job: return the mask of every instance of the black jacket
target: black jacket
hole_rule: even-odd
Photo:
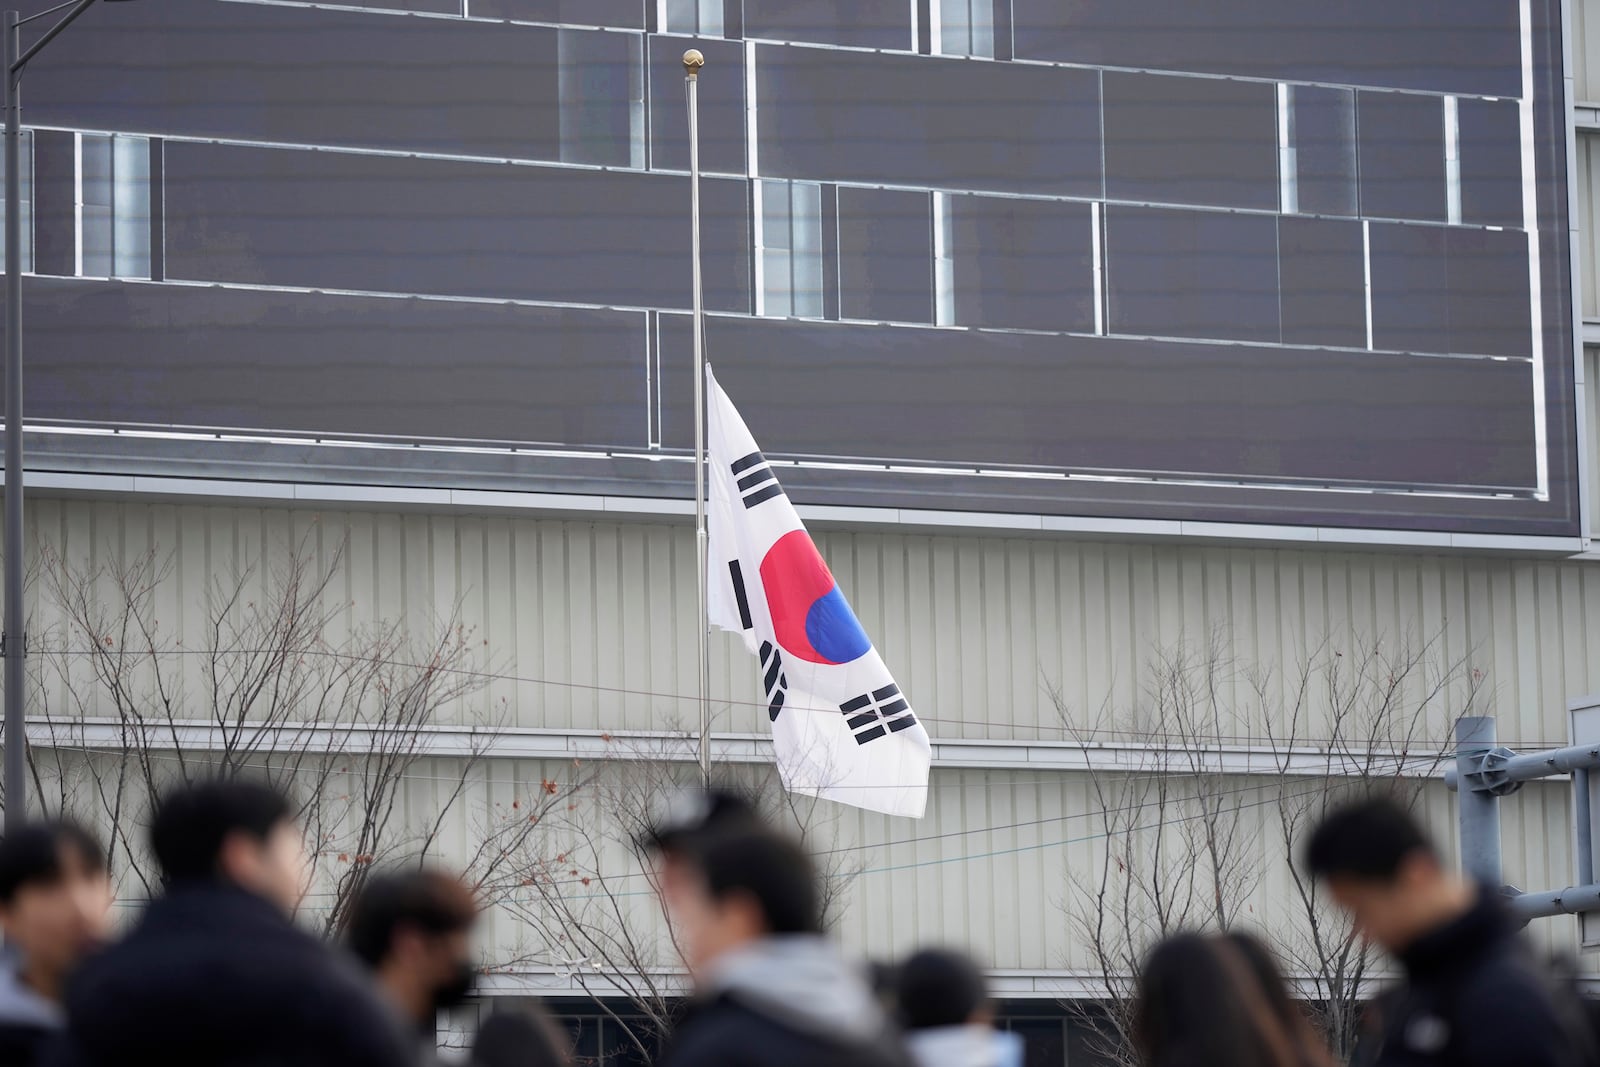
[[[881,1040],[866,1042],[830,1036],[784,1024],[738,1001],[733,994],[724,994],[689,1005],[657,1067],[908,1067],[908,1060],[886,1032]]]
[[[46,1063],[76,1067],[299,1067],[411,1067],[417,1058],[413,1040],[354,965],[286,919],[268,902],[231,886],[206,884],[182,887],[151,903],[129,937],[84,965],[68,987],[66,1038],[47,1053]]]
[[[60,1008],[32,991],[20,980],[19,963],[13,956],[0,957],[0,1067],[33,1067],[37,1062],[41,1050],[58,1032],[62,1024],[62,1014]]]
[[[1372,1061],[1378,1067],[1421,1067],[1448,1064],[1455,1067],[1585,1067],[1595,1063],[1593,1042],[1575,992],[1558,984],[1523,943],[1497,894],[1485,889],[1469,913],[1425,936],[1399,955],[1409,978],[1406,985],[1374,1005],[1381,1038]]]
[[[658,1067],[907,1067],[907,1059],[861,972],[819,935],[791,935],[758,940],[724,955],[701,975],[701,995],[689,1004]]]

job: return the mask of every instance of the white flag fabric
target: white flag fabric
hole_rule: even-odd
[[[709,523],[708,600],[710,621],[721,629],[740,633],[749,651],[759,658],[779,772],[787,789],[893,815],[923,817],[931,755],[929,737],[865,633],[740,415],[706,366],[709,449]]]

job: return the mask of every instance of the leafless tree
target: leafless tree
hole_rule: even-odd
[[[1059,693],[1053,696],[1069,732],[1084,752],[1099,841],[1096,870],[1071,872],[1072,898],[1063,902],[1074,928],[1091,953],[1102,989],[1104,1014],[1090,1017],[1106,1056],[1131,1064],[1131,978],[1151,945],[1180,930],[1229,928],[1260,878],[1241,816],[1249,800],[1236,779],[1222,773],[1218,760],[1220,740],[1236,727],[1237,718],[1228,705],[1226,682],[1231,666],[1219,631],[1200,649],[1185,646],[1157,652],[1136,706],[1119,715],[1103,708],[1093,731],[1074,727]],[[1104,731],[1149,740],[1108,746],[1099,739]],[[1104,769],[1114,751],[1114,769]]]
[[[1071,871],[1063,909],[1093,960],[1103,990],[1099,1004],[1074,1006],[1091,1026],[1108,1061],[1131,1064],[1132,980],[1149,948],[1177,931],[1251,929],[1279,954],[1336,1054],[1344,1060],[1353,1048],[1361,1000],[1369,994],[1371,955],[1297,865],[1299,843],[1330,806],[1351,795],[1381,789],[1413,802],[1446,753],[1445,737],[1456,716],[1471,712],[1482,678],[1465,660],[1443,657],[1440,641],[1374,640],[1345,651],[1326,647],[1304,656],[1286,679],[1262,667],[1241,667],[1228,653],[1227,634],[1219,628],[1202,644],[1155,650],[1135,707],[1101,710],[1093,728],[1078,727],[1062,699],[1055,697],[1062,719],[1085,753],[1097,832],[1096,861],[1089,871]],[[1282,907],[1259,900],[1262,883],[1276,870],[1294,890]],[[1138,739],[1107,743],[1104,735]]]
[[[1299,847],[1332,806],[1357,795],[1388,794],[1411,808],[1418,802],[1426,781],[1436,775],[1449,753],[1448,734],[1456,718],[1475,713],[1484,677],[1467,659],[1445,656],[1438,635],[1423,641],[1362,641],[1345,650],[1329,649],[1303,663],[1282,692],[1269,673],[1258,673],[1251,683],[1277,771],[1276,801],[1270,808],[1293,892],[1287,920],[1275,924],[1273,946],[1302,984],[1312,1016],[1341,1063],[1355,1051],[1362,1002],[1370,995],[1372,952],[1353,930],[1348,918],[1330,906],[1317,880],[1308,877],[1297,861]]]
[[[203,621],[187,640],[157,614],[159,605],[176,603],[172,557],[155,549],[127,561],[93,566],[46,551],[41,570],[42,596],[54,623],[35,640],[34,743],[30,750],[31,783],[45,810],[70,812],[104,827],[114,868],[137,889],[149,894],[156,880],[139,837],[151,800],[170,787],[204,778],[248,775],[278,785],[295,799],[316,861],[315,916],[326,933],[336,929],[374,866],[431,859],[453,862],[492,904],[514,887],[531,861],[540,819],[562,799],[544,790],[485,813],[460,811],[487,754],[477,746],[451,760],[455,771],[441,797],[420,815],[407,812],[405,786],[429,751],[443,712],[464,707],[488,677],[476,664],[485,646],[454,612],[421,633],[395,621],[351,623],[351,605],[336,595],[343,547],[319,561],[312,532],[275,552],[262,565],[215,576],[193,606]],[[469,826],[466,855],[438,856],[446,820],[463,817]]]

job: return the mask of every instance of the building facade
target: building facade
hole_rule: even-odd
[[[29,73],[26,261],[34,745],[58,760],[41,784],[97,782],[139,718],[138,745],[162,761],[227,762],[252,711],[212,728],[218,684],[301,564],[330,657],[378,645],[403,666],[443,632],[449,670],[391,793],[410,833],[390,841],[467,865],[534,804],[544,824],[495,880],[484,993],[551,998],[593,1059],[645,1058],[618,1019],[683,988],[645,878],[621,833],[586,836],[617,800],[692,777],[696,698],[687,152],[680,53],[701,48],[708,350],[935,745],[928,815],[918,824],[821,804],[796,812],[838,889],[835,929],[852,951],[883,960],[927,942],[968,946],[991,969],[1008,1025],[1029,1035],[1029,1067],[1089,1063],[1106,970],[1138,946],[1093,936],[1095,886],[1174,878],[1148,855],[1152,839],[1225,844],[1228,921],[1292,932],[1297,908],[1284,822],[1359,779],[1402,779],[1448,843],[1454,808],[1439,773],[1457,715],[1494,714],[1504,743],[1527,750],[1567,743],[1567,702],[1599,691],[1600,577],[1590,545],[1600,286],[1595,285],[1591,0],[1440,0],[1410,5],[1168,4],[1130,24],[1118,4],[1006,0],[388,0],[361,5],[170,0],[93,11]],[[1528,890],[1574,881],[1569,786],[1553,779],[1504,802],[1506,880]],[[759,674],[735,641],[712,637],[713,754],[728,775],[760,775],[768,759]],[[284,702],[250,755],[284,763],[308,748],[371,755],[397,727]],[[343,809],[330,822],[313,922],[361,851],[360,818]],[[631,956],[580,932],[598,907],[638,932]],[[1538,922],[1547,949],[1579,950],[1575,921]],[[651,766],[644,786],[599,786]]]

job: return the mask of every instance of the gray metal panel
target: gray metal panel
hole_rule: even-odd
[[[1361,347],[1365,344],[1364,254],[1362,225],[1355,221],[1283,217],[1278,220],[1278,260],[1282,337],[1285,343]]]
[[[683,176],[170,142],[166,153],[166,269],[169,278],[389,292],[530,299],[644,307],[689,308],[689,187]],[[748,214],[745,182],[707,179],[702,184],[707,306],[715,310],[749,311]]]
[[[933,234],[930,194],[923,192],[842,187],[838,190],[840,314],[842,318],[933,324]]]
[[[1109,71],[1103,73],[1106,196],[1117,200],[1273,210],[1278,207],[1278,154],[1274,87],[1266,84]]]
[[[1269,216],[1160,209],[1107,205],[1104,211],[1104,247],[1108,332],[1124,335],[1228,339],[1263,342],[1280,342],[1280,278],[1277,220]]]
[[[1463,99],[1457,101],[1460,166],[1462,222],[1521,228],[1523,223],[1521,197],[1522,179],[1518,105],[1515,101]]]
[[[1446,157],[1443,102],[1439,97],[1392,93],[1362,92],[1357,94],[1357,120],[1360,166],[1360,211],[1366,217],[1443,221],[1447,219]]]
[[[159,3],[110,6],[72,27],[29,72],[29,120],[41,124],[298,143],[368,146],[523,159],[560,159],[556,30],[551,28],[213,0],[163,0]]]
[[[758,156],[762,175],[955,189],[1096,196],[1101,192],[1099,74],[1092,71],[795,47],[757,46],[756,53]]]
[[[1095,323],[1091,205],[980,196],[950,196],[949,204],[954,315],[955,324],[1059,331],[1092,332]]]
[[[1519,11],[1517,0],[1416,0],[1403,4],[1328,4],[1320,0],[1215,0],[1201,8],[1185,0],[1159,0],[1134,6],[1118,0],[1087,0],[1073,5],[1070,18],[1062,18],[1059,0],[1014,0],[1016,56],[1099,65],[1198,72],[1239,76],[1516,97],[1521,90],[1518,77]]]
[[[916,46],[912,34],[913,6],[904,0],[743,0],[744,33],[746,37],[879,49],[910,50]]]
[[[970,361],[971,334],[960,331],[715,318],[707,325],[720,379],[769,454],[917,458],[930,461],[1044,465],[1086,469],[1247,473],[1262,478],[1347,479],[1463,485],[1527,485],[1533,476],[1531,381],[1526,364],[1264,347],[1166,343],[1074,336],[996,335],[985,337],[987,356],[981,364]],[[674,322],[663,318],[664,444],[681,448],[689,439],[687,350]]]
[[[600,26],[641,30],[645,28],[646,4],[653,4],[655,0],[470,0],[470,13],[475,18],[498,18],[588,26]]]
[[[32,361],[28,385],[29,417],[154,425],[242,427],[336,435],[359,434],[589,443],[597,446],[642,447],[645,443],[644,313],[152,285],[125,286],[38,279],[26,285],[28,328],[35,352],[53,354]]]

